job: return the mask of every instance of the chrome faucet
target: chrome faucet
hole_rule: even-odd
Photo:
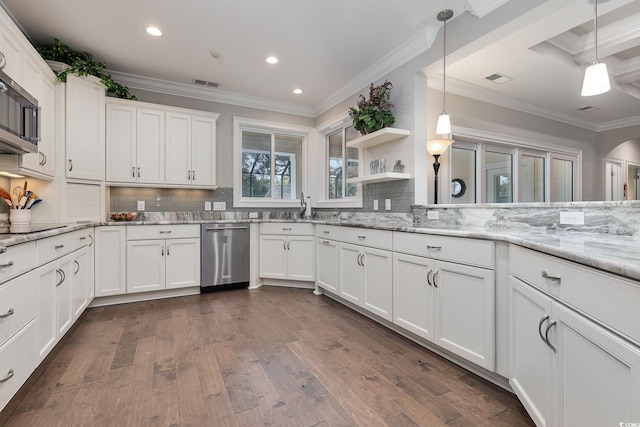
[[[304,194],[305,193],[301,192],[301,197],[300,216],[303,217],[307,206],[307,204],[305,200]]]

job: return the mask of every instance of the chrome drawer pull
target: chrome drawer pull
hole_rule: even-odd
[[[80,236],[79,240],[86,240],[87,237],[85,236],[81,237]]]
[[[548,343],[543,335],[542,330],[542,326],[546,320],[547,321],[549,319],[549,315],[545,315],[547,316],[542,317],[539,322],[538,329],[539,335],[541,339],[544,343],[548,345]]]
[[[439,273],[439,270],[436,269],[433,274],[432,277],[433,286],[436,288],[438,288],[438,284],[437,283],[436,278]]]
[[[159,231],[159,234],[169,234],[173,231],[170,230],[168,231]]]
[[[357,235],[358,239],[364,240],[365,238],[366,240],[366,236],[364,235]]]
[[[14,314],[14,310],[13,308],[9,308],[8,312],[4,314],[0,315],[0,319],[3,319],[8,317]]]
[[[547,272],[546,271],[542,271],[541,276],[545,279],[556,282],[559,284],[561,283],[561,277],[553,276],[549,276]]]
[[[330,242],[326,240],[323,240],[322,243],[326,245],[328,245]]]
[[[292,229],[290,227],[288,228],[283,227],[283,231],[291,231]]]
[[[432,282],[431,281],[431,274],[433,270],[430,267],[427,272],[427,282],[429,286],[433,286]]]
[[[8,262],[4,264],[0,264],[0,268],[4,268],[13,266],[14,264],[15,263],[11,260],[9,261]]]
[[[13,377],[14,375],[14,371],[13,369],[9,369],[9,370],[6,377],[5,378],[0,380],[0,383],[3,383],[7,381]]]
[[[329,234],[330,232],[331,231],[325,230],[323,230],[323,234]]]
[[[427,245],[427,249],[430,250],[441,250],[442,248],[441,246],[437,246]]]
[[[54,246],[54,250],[55,248],[56,250],[64,248],[64,244],[60,244],[62,245],[58,245]]]

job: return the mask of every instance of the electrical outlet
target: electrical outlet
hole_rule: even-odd
[[[145,209],[145,202],[144,200],[140,201],[141,200],[137,201],[137,210],[140,211],[144,211]]]
[[[439,212],[436,210],[428,210],[427,213],[427,219],[435,220],[439,219]]]
[[[385,199],[385,210],[391,210],[391,199]]]
[[[214,202],[213,205],[213,210],[216,211],[222,211],[226,210],[226,202]]]
[[[257,219],[258,217],[258,213],[256,212],[249,212],[249,218],[252,219]]]
[[[560,212],[560,225],[584,225],[584,212]]]
[[[207,211],[211,211],[212,207],[211,201],[205,201],[204,204],[204,210]]]
[[[379,209],[378,199],[374,199],[373,204],[373,210],[376,211]]]

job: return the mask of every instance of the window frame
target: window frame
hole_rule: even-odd
[[[320,208],[363,208],[363,184],[357,183],[357,195],[352,197],[332,198],[331,200],[328,193],[329,189],[329,155],[328,136],[333,134],[341,129],[344,135],[344,129],[352,125],[351,121],[347,113],[345,113],[328,121],[317,128],[318,136],[318,146],[316,152],[316,169],[322,171],[316,184],[318,199],[315,205]],[[347,151],[346,142],[343,138],[343,160],[346,164]],[[360,174],[362,172],[360,169],[363,153],[362,149],[359,149],[358,158]],[[345,190],[342,194],[346,194],[346,178],[344,179]]]
[[[307,155],[314,130],[315,129],[308,127],[234,116],[233,121],[233,165],[232,169],[233,177],[233,201],[234,207],[258,208],[299,208],[301,202],[299,197],[301,192],[305,192],[308,172],[308,166]],[[300,188],[296,188],[296,199],[255,198],[242,196],[242,137],[243,131],[295,136],[302,138],[302,158],[300,159],[302,170],[300,178]],[[272,156],[272,162],[276,159]]]

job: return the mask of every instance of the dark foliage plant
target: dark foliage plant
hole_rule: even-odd
[[[396,121],[391,110],[394,106],[390,99],[391,90],[393,86],[391,82],[386,81],[376,87],[372,82],[369,89],[369,95],[368,100],[360,93],[356,107],[349,107],[349,114],[353,121],[354,128],[364,134],[370,133],[391,125]]]

